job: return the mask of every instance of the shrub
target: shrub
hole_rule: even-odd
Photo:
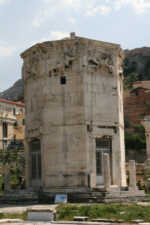
[[[90,220],[96,218],[118,219],[122,219],[127,222],[131,221],[132,220],[141,219],[145,221],[150,221],[150,207],[148,206],[139,206],[135,204],[124,204],[110,203],[108,204],[103,204],[83,205],[85,206],[78,205],[62,204],[56,208],[57,212],[57,220],[73,220],[74,215],[75,216],[88,216]]]
[[[140,136],[136,134],[134,135],[127,135],[126,133],[125,139],[126,149],[130,149],[141,150],[146,148],[146,143],[145,138],[143,138]]]

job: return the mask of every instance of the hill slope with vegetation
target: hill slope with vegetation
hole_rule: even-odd
[[[124,59],[124,63],[123,67],[124,69],[125,83],[125,87],[130,88],[132,87],[133,82],[137,81],[150,80],[150,47],[142,47],[144,48],[139,48],[131,50],[125,50],[124,53],[125,58]]]
[[[124,61],[124,83],[125,93],[124,97],[125,125],[125,133],[126,153],[127,159],[136,159],[137,162],[144,162],[146,158],[146,154],[145,147],[146,149],[145,131],[142,125],[141,126],[141,121],[146,115],[150,114],[150,106],[149,108],[150,103],[149,98],[150,100],[150,93],[139,88],[135,90],[133,87],[133,83],[137,81],[141,81],[150,80],[150,47],[142,47],[144,48],[139,48],[131,50],[125,50],[124,53],[125,56]],[[128,93],[128,96],[125,94]],[[138,116],[138,121],[137,119]]]
[[[23,99],[24,97],[24,87],[23,80],[21,79],[17,80],[13,85],[14,86],[12,86],[6,90],[4,92],[0,93],[0,98],[1,98],[13,101],[19,101]]]

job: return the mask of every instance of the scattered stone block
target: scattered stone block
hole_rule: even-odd
[[[11,223],[15,224],[19,223],[23,223],[24,221],[20,219],[0,219],[0,224],[4,225],[4,224],[8,223],[12,224]]]
[[[48,208],[36,208],[32,207],[34,208],[28,208],[27,210],[28,216],[28,220],[31,221],[54,221],[55,219],[55,212],[52,210]]]
[[[140,219],[136,219],[138,220],[132,220],[131,222],[139,224],[139,223],[143,223],[144,221]]]
[[[121,219],[116,220],[118,219],[110,219],[102,218],[98,218],[96,219],[92,219],[92,222],[96,222],[101,223],[101,222],[108,223],[116,223],[114,224],[118,223],[122,223],[125,221]]]
[[[88,217],[82,216],[74,216],[73,220],[76,221],[87,221],[88,219]]]
[[[150,225],[150,223],[145,223],[147,222],[143,223],[139,223],[139,225]]]

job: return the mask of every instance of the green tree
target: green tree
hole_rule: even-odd
[[[136,73],[136,72],[132,72],[134,73],[130,73],[126,78],[125,76],[124,83],[124,87],[127,88],[132,88],[134,82],[138,81],[139,79],[139,74]]]

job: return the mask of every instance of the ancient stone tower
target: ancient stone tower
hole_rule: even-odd
[[[28,187],[37,188],[42,186],[44,190],[50,191],[58,188],[74,190],[86,190],[90,187],[101,187],[104,183],[104,172],[103,157],[104,153],[108,153],[110,157],[111,177],[111,185],[126,186],[125,165],[124,138],[123,103],[123,88],[122,81],[123,77],[122,70],[122,52],[119,45],[77,37],[73,32],[70,38],[57,41],[50,41],[35,45],[24,52],[21,56],[24,60],[23,69],[23,75],[25,90],[26,120],[26,132],[27,174],[27,183]]]

